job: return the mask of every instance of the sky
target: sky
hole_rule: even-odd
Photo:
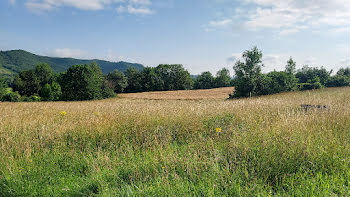
[[[257,46],[263,53],[264,72],[275,70],[283,70],[290,56],[296,61],[298,69],[305,65],[323,67],[337,71],[341,67],[350,67],[350,0],[196,0],[0,0],[0,50],[22,49],[40,55],[59,57],[69,57],[87,59],[101,59],[111,61],[125,61],[144,64],[146,66],[156,66],[160,64],[182,64],[192,74],[199,74],[205,71],[210,71],[214,74],[223,67],[229,68],[232,72],[232,66],[240,59],[243,52]]]

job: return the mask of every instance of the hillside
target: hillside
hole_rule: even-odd
[[[83,64],[88,64],[92,62],[98,63],[104,73],[108,73],[116,69],[120,71],[126,71],[130,67],[134,67],[139,70],[143,70],[143,65],[139,64],[124,62],[112,62],[101,60],[96,59],[92,60],[85,60],[70,58],[59,58],[43,56],[36,55],[22,50],[14,50],[10,51],[0,51],[0,76],[3,76],[7,78],[11,78],[17,73],[21,71],[28,70],[33,68],[39,63],[47,63],[51,65],[55,72],[62,72],[66,70],[70,67],[74,65]]]

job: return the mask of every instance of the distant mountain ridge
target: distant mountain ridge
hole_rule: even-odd
[[[22,71],[27,70],[34,68],[37,64],[42,63],[47,63],[52,67],[55,72],[64,72],[70,67],[74,65],[89,64],[95,62],[101,67],[102,71],[106,74],[116,69],[120,71],[125,72],[129,67],[133,67],[139,70],[141,70],[145,67],[141,64],[124,62],[110,62],[108,61],[95,59],[91,60],[86,60],[71,58],[62,58],[43,56],[36,55],[26,51],[22,50],[12,50],[8,51],[0,51],[0,77],[12,78],[18,73]]]

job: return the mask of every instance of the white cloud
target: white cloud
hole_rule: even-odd
[[[229,18],[240,18],[242,26],[251,31],[255,31],[263,29],[268,29],[280,32],[280,35],[288,35],[300,32],[301,29],[327,29],[330,31],[334,31],[338,33],[344,33],[349,32],[350,26],[350,4],[349,0],[273,0],[244,0],[240,7],[236,8],[233,14],[226,17]]]
[[[262,60],[263,65],[264,63],[263,71],[265,72],[269,72],[275,70],[280,70],[278,71],[284,70],[286,63],[290,57],[290,56],[283,54],[264,54]],[[234,53],[228,58],[227,59],[227,63],[231,65],[235,64],[237,61],[241,61],[243,60],[242,55],[242,53]]]
[[[16,0],[8,0],[11,5],[14,5],[16,2]]]
[[[57,48],[50,52],[49,51],[49,55],[57,57],[65,58],[69,57],[70,58],[78,58],[85,59],[89,58],[88,53],[85,51],[79,49],[61,48]]]
[[[209,25],[215,27],[221,26],[225,26],[231,24],[232,22],[232,20],[230,19],[223,19],[225,20],[211,21],[210,20]]]
[[[340,61],[340,65],[342,66],[346,66],[344,67],[349,66],[350,66],[350,57],[346,57],[348,58],[344,58]]]
[[[129,5],[127,11],[128,9],[128,13],[131,14],[142,14],[146,15],[154,13],[148,8],[141,7],[139,8],[134,7],[131,5]]]
[[[152,14],[150,7],[153,3],[149,0],[26,0],[25,4],[28,9],[34,12],[39,13],[51,10],[55,8],[66,7],[72,7],[77,9],[86,10],[101,10],[105,9],[110,6],[115,7],[118,13],[123,13],[126,11],[131,14]]]

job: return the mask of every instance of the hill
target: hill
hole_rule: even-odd
[[[96,62],[100,66],[102,70],[105,74],[117,69],[122,72],[126,71],[130,67],[134,67],[139,70],[142,70],[144,67],[140,64],[124,62],[112,62],[101,60],[96,59],[90,60],[86,60],[70,58],[61,58],[42,56],[36,55],[26,51],[22,50],[12,50],[10,51],[0,51],[0,77],[2,76],[8,78],[12,78],[16,74],[22,71],[31,69],[35,67],[39,63],[48,63],[53,68],[55,72],[63,72],[73,65],[88,64],[92,62]]]

